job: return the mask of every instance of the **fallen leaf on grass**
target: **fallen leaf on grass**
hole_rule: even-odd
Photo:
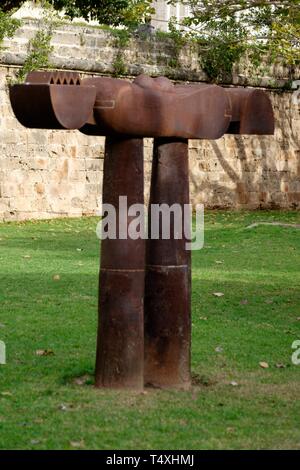
[[[84,448],[85,446],[85,445],[84,441],[71,441],[70,443],[71,447],[78,448]]]
[[[24,255],[23,258],[26,259],[31,259],[31,256],[29,255]]]
[[[42,441],[35,439],[33,439],[29,442],[33,445],[36,445],[40,443]]]
[[[212,294],[217,297],[221,297],[224,296],[224,293],[220,292],[216,292]]]
[[[228,433],[234,433],[235,432],[235,428],[233,427],[227,427],[226,430]]]
[[[236,381],[231,381],[230,384],[231,386],[235,387],[239,385]]]
[[[1,392],[1,396],[13,396],[13,394],[12,393],[8,391],[3,391],[5,392]]]
[[[56,281],[60,280],[60,275],[56,274],[57,275],[54,275],[52,279],[55,281]]]
[[[223,261],[217,260],[214,262],[217,264],[223,264]]]
[[[64,404],[60,404],[59,407],[60,410],[63,411],[67,411],[68,409],[68,407]]]
[[[269,364],[266,362],[261,362],[259,363],[260,367],[265,369],[269,368]]]
[[[200,320],[206,321],[209,319],[206,317],[199,317]]]
[[[74,384],[82,386],[82,385],[86,385],[88,381],[89,381],[91,380],[91,376],[87,374],[84,375],[80,377],[77,377],[73,380]]]
[[[276,368],[284,368],[287,366],[282,363],[277,363],[276,366]]]
[[[46,350],[42,349],[38,350],[36,350],[36,355],[39,356],[49,356],[54,355],[54,351],[50,349]]]
[[[80,248],[75,249],[79,252],[84,251],[82,250],[84,249]]]
[[[215,348],[215,351],[218,353],[222,353],[223,352],[223,348],[220,346],[219,346]]]

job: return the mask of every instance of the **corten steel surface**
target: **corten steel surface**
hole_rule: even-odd
[[[12,106],[18,120],[26,127],[52,129],[79,129],[86,134],[95,135],[127,135],[145,137],[174,137],[198,139],[217,139],[226,133],[269,135],[274,133],[274,117],[270,101],[265,91],[246,88],[225,88],[215,85],[202,84],[192,85],[174,85],[168,78],[160,77],[154,79],[144,75],[137,77],[133,83],[123,80],[104,77],[89,78],[81,81],[78,74],[70,72],[32,72],[26,78],[25,84],[10,86],[10,95]]]
[[[153,79],[145,75],[141,75],[135,79],[133,83],[118,79],[108,78],[90,78],[83,81],[84,85],[94,85],[98,91],[94,111],[94,118],[82,131],[88,134],[97,135],[104,135],[125,134],[146,137],[162,137],[203,138],[216,139],[222,136],[227,130],[230,123],[230,101],[224,89],[215,85],[200,84],[196,86],[192,85],[183,85],[174,86],[171,81],[163,77]],[[96,130],[93,124],[97,126]]]
[[[231,122],[227,133],[249,135],[253,134],[260,135],[274,135],[274,118],[272,106],[269,98],[264,91],[255,89],[232,88],[225,89],[231,105]]]
[[[260,90],[237,88],[224,88],[214,85],[175,85],[164,77],[153,79],[144,75],[137,77],[133,83],[123,80],[101,77],[80,80],[79,74],[64,72],[33,72],[26,77],[26,84],[10,86],[11,103],[17,119],[26,127],[50,129],[78,129],[85,134],[106,136],[103,195],[104,201],[119,207],[118,196],[128,196],[128,205],[143,202],[143,137],[155,137],[151,190],[151,203],[187,204],[189,199],[188,182],[188,139],[216,139],[227,134],[274,134],[274,119],[272,107],[267,94]],[[190,286],[190,252],[185,250],[185,240],[148,240],[147,245],[147,270],[144,293],[145,267],[145,242],[141,240],[124,240],[118,233],[117,240],[102,240],[99,307],[99,324],[96,369],[96,386],[142,389],[144,382],[163,387],[188,387],[190,383]],[[145,349],[144,344],[143,302],[145,294]]]
[[[20,123],[26,127],[32,128],[53,129],[79,129],[87,122],[92,112],[96,97],[96,91],[94,87],[85,86],[81,83],[79,75],[74,73],[67,73],[33,72],[27,76],[25,84],[10,86],[10,99],[15,114]]]
[[[171,217],[170,240],[162,239],[161,229],[159,240],[147,239],[146,260],[145,304],[145,383],[158,387],[181,388],[187,389],[190,385],[191,308],[190,294],[191,290],[191,266],[190,251],[185,250],[186,239],[174,239],[174,221]],[[182,226],[184,226],[184,205],[189,203],[188,141],[184,139],[161,139],[155,139],[154,146],[150,200],[150,204],[180,204],[182,208]],[[151,230],[151,213],[149,209],[149,233]]]
[[[96,386],[101,387],[142,389],[144,384],[143,364],[144,346],[144,319],[143,308],[145,261],[145,240],[121,239],[117,230],[117,239],[102,239],[101,248],[100,292],[99,299],[99,327],[97,347],[96,374]],[[135,203],[144,204],[143,144],[143,140],[139,138],[118,137],[106,139],[104,166],[103,203],[113,205],[117,210],[117,227],[121,218],[127,218],[127,209],[123,211],[119,209],[119,196],[126,195],[128,207]],[[132,219],[128,216],[128,225]]]

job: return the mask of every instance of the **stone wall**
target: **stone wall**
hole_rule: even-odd
[[[226,136],[217,141],[191,141],[191,191],[194,202],[203,202],[209,207],[219,208],[220,207],[253,209],[258,208],[267,208],[300,209],[300,121],[299,108],[293,105],[290,93],[269,91],[274,110],[276,131],[274,136]]]
[[[84,136],[77,131],[49,131],[24,129],[15,119],[10,106],[8,94],[8,82],[23,63],[27,53],[26,46],[29,38],[33,36],[39,26],[37,21],[26,20],[24,26],[19,30],[14,39],[6,42],[0,65],[0,220],[18,220],[67,216],[94,215],[97,211],[102,182],[104,139]],[[191,196],[194,203],[203,202],[208,208],[300,208],[300,126],[299,107],[291,100],[292,92],[281,90],[290,77],[290,71],[277,64],[270,69],[263,68],[254,75],[247,73],[247,64],[238,66],[230,81],[233,85],[267,86],[274,106],[276,121],[276,135],[267,137],[241,137],[227,136],[217,141],[190,141]],[[54,68],[80,71],[83,75],[92,74],[97,75],[112,74],[117,51],[114,36],[97,27],[62,25],[56,29],[53,39],[54,50],[51,59]],[[126,79],[142,72],[155,76],[163,74],[177,80],[206,81],[205,75],[199,66],[196,51],[187,48],[182,52],[177,68],[169,66],[175,53],[170,41],[153,38],[146,41],[135,39],[122,52],[127,69]],[[146,192],[149,184],[151,164],[151,139],[145,139]]]

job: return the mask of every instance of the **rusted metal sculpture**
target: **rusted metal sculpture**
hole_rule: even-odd
[[[160,387],[188,388],[190,384],[190,355],[191,333],[191,301],[190,297],[191,287],[191,252],[185,249],[185,245],[188,240],[183,237],[179,239],[175,239],[173,227],[171,227],[169,240],[161,237],[157,240],[149,238],[147,242],[145,296],[145,383]],[[183,208],[185,204],[189,204],[188,139],[161,138],[155,140],[154,145],[150,199],[150,204],[159,204],[164,203],[171,207],[175,202]],[[149,213],[149,230],[151,230],[151,218]]]
[[[119,206],[119,196],[128,196],[128,205],[144,202],[143,137],[154,137],[154,144],[150,204],[189,204],[188,152],[188,139],[218,139],[226,133],[239,134],[274,134],[274,120],[272,107],[268,96],[261,90],[238,88],[224,88],[214,85],[175,85],[164,77],[153,79],[144,75],[137,77],[133,83],[123,80],[101,77],[80,80],[79,74],[56,72],[36,72],[28,75],[25,84],[12,86],[10,90],[11,103],[17,118],[25,126],[33,128],[56,129],[78,129],[85,134],[106,136],[104,168],[103,202],[111,204],[118,210],[118,218],[125,216]],[[173,237],[168,241],[160,237],[156,240],[132,240],[119,234],[115,240],[108,239],[102,240],[99,305],[99,324],[96,367],[96,386],[101,387],[142,389],[145,383],[160,387],[188,388],[190,384],[191,307],[191,265],[190,252],[185,249],[186,240]],[[149,213],[150,230],[152,221]]]
[[[99,324],[96,369],[96,386],[123,387],[139,389],[143,389],[143,365],[144,345],[143,304],[145,272],[145,240],[122,239],[119,234],[118,239],[102,239],[100,279]],[[127,195],[129,206],[137,203],[144,204],[143,142],[142,138],[133,138],[126,136],[117,137],[107,137],[105,151],[103,193],[103,203],[111,204],[117,209],[117,221],[121,217],[126,216],[119,207],[119,196]]]

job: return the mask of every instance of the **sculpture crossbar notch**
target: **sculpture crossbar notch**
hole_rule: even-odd
[[[165,77],[152,78],[141,74],[133,82],[105,77],[81,79],[78,74],[65,72],[33,72],[27,76],[25,84],[10,86],[10,99],[16,117],[25,127],[45,129],[78,129],[86,135],[106,136],[104,165],[103,202],[111,204],[117,209],[117,218],[122,217],[119,207],[119,196],[128,196],[128,205],[144,203],[143,137],[154,137],[154,144],[150,198],[150,204],[178,204],[182,207],[189,202],[188,139],[218,139],[226,133],[268,135],[274,134],[274,117],[270,101],[265,91],[248,88],[227,88],[205,84],[175,85]],[[121,239],[102,239],[99,302],[99,323],[96,361],[95,384],[99,387],[142,389],[146,383],[159,387],[187,388],[191,385],[190,362],[191,340],[191,265],[190,252],[185,249],[185,239],[179,240],[172,235],[170,240]],[[151,231],[151,216],[149,211],[149,231]]]

